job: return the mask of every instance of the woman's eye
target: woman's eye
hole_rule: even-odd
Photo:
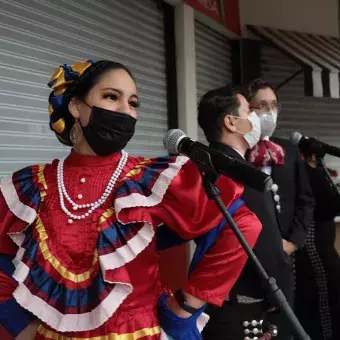
[[[104,97],[105,99],[109,99],[115,101],[118,99],[117,96],[118,95],[111,94],[109,95],[105,95]]]
[[[134,108],[138,108],[140,106],[139,102],[130,102],[129,105]]]

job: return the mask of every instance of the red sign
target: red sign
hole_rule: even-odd
[[[241,36],[240,17],[239,4],[239,0],[184,0],[186,3],[195,9],[210,17],[214,20],[223,25],[229,30]]]

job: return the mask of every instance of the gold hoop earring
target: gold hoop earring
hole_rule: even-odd
[[[77,144],[81,142],[83,138],[83,133],[81,128],[77,122],[76,122],[71,129],[70,134],[70,139],[73,145]]]

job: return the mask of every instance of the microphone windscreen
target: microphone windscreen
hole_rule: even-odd
[[[171,154],[176,154],[180,153],[178,148],[179,144],[182,139],[187,137],[187,136],[182,130],[178,129],[172,129],[167,132],[163,139],[163,144],[166,150]]]

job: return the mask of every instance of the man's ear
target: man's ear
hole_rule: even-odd
[[[237,128],[236,129],[235,122],[236,118],[235,117],[230,115],[226,115],[223,120],[224,127],[231,132],[236,132]]]
[[[79,114],[78,101],[74,96],[70,101],[68,105],[68,109],[69,111],[75,119],[77,119],[79,118]]]

